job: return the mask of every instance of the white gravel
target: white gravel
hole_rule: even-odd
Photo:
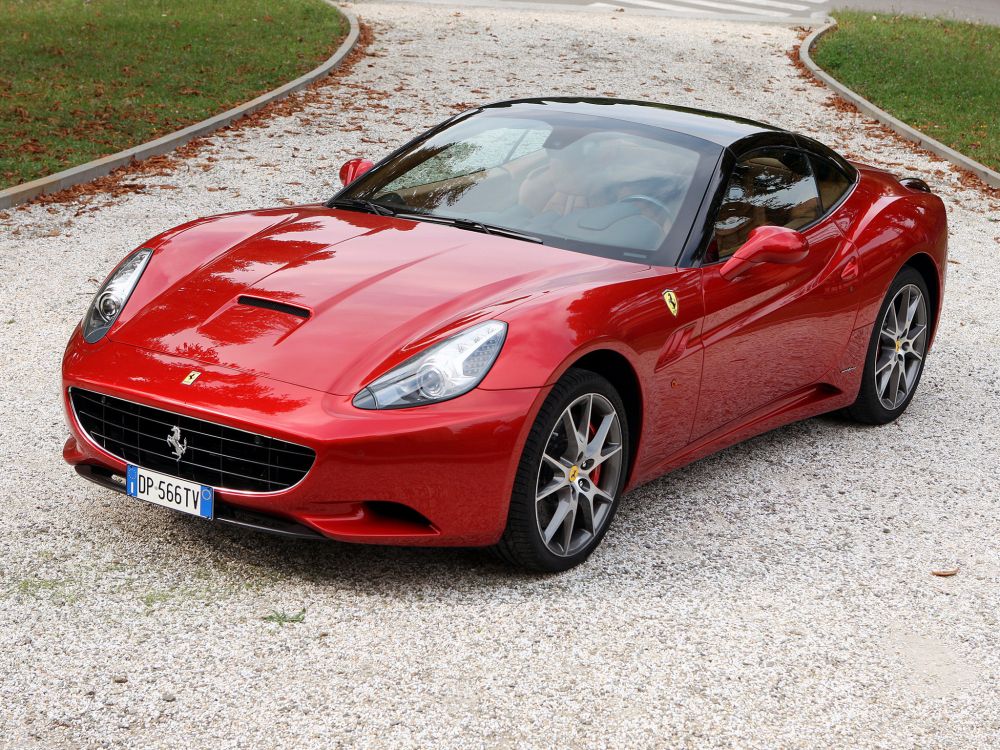
[[[79,205],[37,206],[0,215],[0,344],[3,352],[0,513],[0,746],[8,748],[518,747],[987,748],[1000,740],[1000,653],[997,464],[1000,457],[1000,340],[998,336],[998,202],[933,173],[945,165],[915,154],[873,124],[825,105],[829,94],[803,81],[785,56],[798,37],[793,29],[609,13],[561,13],[365,3],[354,8],[377,32],[372,55],[307,111],[258,129],[217,137],[206,151],[169,175],[139,181],[166,185],[77,216]],[[729,111],[807,132],[848,153],[909,173],[928,174],[949,205],[953,256],[942,328],[919,394],[902,421],[882,429],[861,429],[825,417],[779,430],[657,481],[628,496],[602,549],[582,568],[549,579],[513,574],[480,551],[421,551],[296,543],[232,532],[131,501],[80,480],[59,459],[64,432],[56,380],[62,348],[96,284],[118,257],[161,229],[207,213],[327,197],[342,159],[359,154],[376,156],[453,112],[453,104],[539,94],[612,94]],[[304,609],[304,621],[280,626],[261,618]],[[953,578],[934,578],[931,569],[958,565]]]

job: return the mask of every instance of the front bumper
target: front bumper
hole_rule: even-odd
[[[105,341],[90,346],[74,335],[63,361],[63,402],[71,435],[64,449],[64,458],[90,479],[118,490],[113,474],[123,474],[127,465],[88,438],[74,415],[68,396],[69,387],[81,388],[304,445],[316,450],[316,462],[302,481],[285,491],[261,493],[217,489],[221,520],[285,533],[296,529],[344,541],[386,544],[480,546],[496,543],[505,525],[512,485],[526,435],[547,389],[475,390],[452,401],[404,410],[366,411],[353,408],[350,397],[329,394],[235,370]],[[191,369],[202,373],[193,385],[181,384]]]

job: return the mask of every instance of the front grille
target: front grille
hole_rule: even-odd
[[[89,437],[106,451],[127,462],[197,483],[225,489],[255,492],[279,491],[295,484],[308,472],[315,458],[315,452],[303,446],[77,388],[70,388],[70,397],[77,419]],[[180,459],[176,455],[177,444],[185,446]]]

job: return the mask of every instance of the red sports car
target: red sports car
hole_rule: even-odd
[[[947,234],[944,206],[923,181],[852,163],[812,139],[759,123],[714,113],[640,102],[562,98],[501,102],[458,115],[417,138],[378,163],[350,160],[340,172],[345,188],[327,203],[235,213],[197,220],[165,232],[128,255],[101,287],[65,352],[63,397],[71,433],[63,456],[85,478],[144,500],[208,519],[289,535],[381,544],[493,546],[511,563],[542,571],[564,570],[584,560],[600,543],[625,492],[674,468],[779,425],[837,409],[865,424],[897,419],[914,396],[938,320],[944,286]]]

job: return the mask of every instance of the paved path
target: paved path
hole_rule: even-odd
[[[946,2],[939,0],[458,0],[457,4],[502,7],[540,6],[545,7],[572,6],[591,8],[624,8],[628,10],[694,19],[747,20],[780,22],[794,24],[815,24],[825,21],[833,9],[850,8],[885,13],[901,13],[910,15],[940,17],[1000,25],[1000,0],[953,0]],[[443,0],[415,0],[439,5]]]
[[[832,3],[837,0],[459,0],[452,4],[491,7],[540,7],[557,10],[562,6],[595,9],[622,8],[644,14],[654,14],[692,19],[743,20],[797,24],[816,24],[826,20]],[[432,4],[439,4],[453,0],[415,0]]]
[[[794,22],[798,20],[813,20],[825,17],[829,9],[830,0],[606,0],[555,0],[559,2],[586,5],[592,7],[619,7],[655,10],[690,18],[732,18],[743,16],[759,20]]]
[[[945,2],[941,0],[839,0],[834,7],[846,7],[888,13],[898,13],[922,16],[942,17],[965,21],[973,21],[1000,25],[1000,0],[949,0]]]
[[[788,21],[801,18],[815,18],[825,16],[828,5],[827,0],[744,0],[672,0],[665,2],[658,0],[614,0],[610,3],[594,2],[587,3],[593,7],[608,6],[635,7],[666,11],[690,17],[710,17],[717,16],[730,17],[743,15],[762,20],[783,20]]]

